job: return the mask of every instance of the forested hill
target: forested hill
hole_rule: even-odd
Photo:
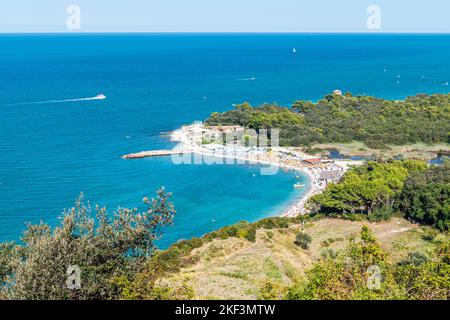
[[[213,113],[206,121],[206,125],[239,125],[254,129],[275,128],[281,128],[280,140],[283,146],[306,146],[317,143],[345,143],[355,141],[363,142],[370,148],[383,148],[387,145],[401,145],[420,142],[428,144],[450,142],[450,94],[418,95],[398,101],[386,100],[368,96],[353,96],[348,93],[344,95],[328,95],[316,103],[305,101],[298,101],[290,108],[281,107],[273,105],[265,105],[254,107],[247,103],[235,106],[234,110],[221,113]]]

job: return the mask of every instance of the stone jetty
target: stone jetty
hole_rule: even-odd
[[[154,150],[150,151],[144,151],[136,153],[133,153],[122,156],[123,159],[138,159],[150,157],[157,157],[175,155],[189,154],[193,152],[192,151],[186,150]]]

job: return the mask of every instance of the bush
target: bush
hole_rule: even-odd
[[[183,240],[179,241],[174,245],[184,252],[188,253],[194,249],[201,247],[203,244],[203,240],[200,238],[193,238],[189,240]]]
[[[257,230],[256,227],[252,226],[247,229],[247,236],[246,234],[245,239],[251,242],[255,242],[256,240],[256,234]]]
[[[364,221],[364,217],[360,214],[345,214],[341,215],[335,215],[332,217],[339,218],[343,218],[341,219],[346,220],[354,222],[359,222]]]
[[[395,212],[393,208],[385,206],[374,210],[374,212],[367,217],[370,222],[375,222],[388,221],[394,216]]]
[[[405,260],[399,263],[399,265],[408,266],[406,265],[416,266],[416,267],[420,266],[429,261],[429,258],[423,254],[419,252],[410,252]]]
[[[269,229],[273,229],[288,228],[291,222],[290,218],[282,217],[272,217],[270,218],[266,218],[255,223],[255,225],[259,228]]]
[[[428,242],[434,242],[436,238],[439,234],[439,232],[435,229],[427,229],[422,236],[422,239]]]
[[[308,249],[310,244],[312,241],[312,240],[311,236],[305,233],[301,232],[296,236],[295,244],[300,247],[306,250]]]
[[[184,253],[178,246],[173,246],[166,250],[158,252],[153,259],[155,263],[156,263],[160,270],[164,270],[167,272],[178,272],[183,264],[183,259]]]
[[[190,285],[185,282],[183,282],[180,286],[172,288],[164,284],[160,285],[154,287],[151,294],[149,298],[153,300],[189,300],[193,299],[195,295],[195,291]]]
[[[261,287],[257,295],[257,299],[265,301],[270,300],[279,300],[283,299],[285,288],[281,285],[277,283],[275,283],[271,281],[266,281]]]

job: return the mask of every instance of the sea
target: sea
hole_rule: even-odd
[[[359,95],[371,95],[391,99],[400,99],[420,93],[450,93],[450,35],[428,34],[120,34],[2,34],[0,41],[0,241],[19,240],[27,223],[45,222],[53,226],[57,225],[63,209],[70,208],[81,193],[93,205],[105,206],[112,212],[119,207],[145,209],[141,198],[152,197],[157,189],[163,186],[173,194],[171,198],[177,211],[173,226],[166,228],[157,246],[164,248],[181,239],[188,239],[243,220],[252,221],[282,213],[307,191],[309,183],[307,176],[281,171],[275,175],[261,175],[261,167],[257,165],[222,164],[174,164],[170,157],[152,158],[132,161],[121,159],[124,154],[146,150],[171,148],[174,144],[167,134],[185,124],[203,120],[213,112],[229,110],[236,104],[247,101],[254,106],[268,102],[288,107],[297,99],[316,101],[336,89]],[[306,183],[305,189],[295,190],[294,183]],[[107,99],[91,99],[102,93]]]

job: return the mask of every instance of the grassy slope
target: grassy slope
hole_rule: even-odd
[[[294,244],[295,236],[301,229],[302,225],[295,225],[283,230],[258,230],[256,243],[241,239],[233,238],[225,240],[215,240],[191,252],[200,258],[196,264],[183,270],[177,274],[161,280],[161,284],[172,286],[177,286],[186,281],[193,286],[196,294],[195,299],[255,299],[257,291],[264,280],[271,279],[280,281],[288,285],[297,278],[302,276],[307,269],[320,257],[322,251],[328,248],[335,249],[342,248],[346,245],[349,238],[358,234],[363,224],[368,224],[389,254],[390,259],[395,262],[401,260],[408,252],[415,251],[426,253],[434,246],[421,238],[428,228],[414,225],[403,219],[396,218],[388,222],[373,224],[335,219],[324,219],[306,224],[303,229],[314,238],[309,250],[303,250]]]
[[[427,145],[422,143],[419,143],[401,146],[389,146],[389,148],[384,150],[372,149],[368,147],[362,142],[354,142],[352,143],[345,143],[315,144],[310,148],[327,149],[336,149],[346,156],[361,156],[365,157],[370,156],[380,157],[384,159],[389,159],[397,156],[401,156],[407,159],[421,159],[427,161],[435,158],[439,153],[450,154],[450,145],[442,143],[442,144]]]

